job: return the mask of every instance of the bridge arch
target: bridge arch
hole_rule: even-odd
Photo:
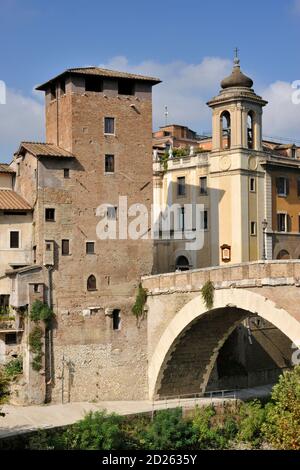
[[[211,349],[209,359],[205,365],[205,369],[199,383],[199,392],[204,391],[206,386],[220,349],[235,328],[242,320],[250,315],[257,315],[271,323],[276,327],[288,338],[294,343],[299,345],[300,337],[300,324],[287,310],[277,307],[275,303],[259,293],[245,289],[239,288],[232,288],[228,289],[220,289],[215,291],[214,304],[212,311],[208,311],[200,294],[185,304],[175,315],[162,334],[156,346],[149,363],[148,375],[149,387],[149,394],[151,399],[156,397],[161,386],[166,369],[173,353],[176,348],[178,339],[183,337],[195,325],[198,320],[208,318],[212,313],[217,314],[218,312],[223,314],[222,321],[223,332],[216,337],[216,342]],[[229,309],[233,312],[231,318],[225,316],[228,323],[224,325],[224,315]],[[175,375],[179,372],[176,368]],[[184,356],[184,348],[182,353]]]

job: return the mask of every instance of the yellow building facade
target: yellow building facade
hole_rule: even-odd
[[[166,208],[176,204],[180,206],[179,212],[186,214],[188,205],[203,204],[203,247],[196,250],[188,250],[185,237],[191,236],[187,227],[178,226],[184,232],[182,240],[176,237],[176,229],[172,230],[169,238],[160,236],[155,245],[156,272],[166,272],[178,269],[188,269],[239,263],[274,257],[295,257],[296,246],[292,250],[285,245],[298,245],[300,213],[299,150],[296,146],[286,146],[263,142],[262,136],[262,121],[263,107],[268,103],[254,92],[252,80],[241,72],[239,59],[235,58],[232,74],[221,82],[221,92],[207,103],[212,111],[212,137],[208,139],[195,139],[194,145],[190,145],[186,155],[171,148],[167,159],[165,154],[160,160],[154,139],[154,202],[160,203],[162,215]],[[198,229],[193,220],[190,224],[195,237]],[[278,195],[278,188],[283,191]]]

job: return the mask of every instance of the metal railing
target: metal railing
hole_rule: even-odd
[[[155,411],[157,411],[174,407],[187,408],[191,408],[195,407],[199,404],[207,404],[207,400],[204,399],[209,399],[211,404],[212,404],[214,400],[222,401],[227,400],[237,400],[237,396],[238,390],[217,390],[213,391],[209,391],[202,393],[193,393],[189,394],[173,395],[165,396],[157,400],[152,400],[152,418]]]

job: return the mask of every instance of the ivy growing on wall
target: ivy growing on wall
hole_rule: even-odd
[[[30,319],[36,324],[35,326],[29,335],[29,344],[30,350],[33,354],[32,365],[33,370],[39,372],[42,367],[42,360],[43,354],[42,345],[43,329],[36,323],[43,321],[47,327],[54,315],[52,309],[46,304],[45,304],[39,300],[35,300],[31,306],[30,315]]]
[[[214,286],[212,282],[211,281],[207,281],[203,286],[201,290],[201,294],[204,302],[208,310],[212,308],[214,303]]]
[[[143,288],[142,284],[140,283],[139,285],[135,303],[132,308],[132,312],[136,317],[138,319],[142,317],[144,313],[144,309],[147,299],[147,290]]]
[[[32,352],[33,356],[32,363],[31,363],[33,370],[37,371],[38,372],[41,370],[42,366],[42,358],[43,354],[42,349],[42,339],[43,333],[42,329],[38,326],[35,326],[31,333],[29,335],[29,341],[30,351]]]

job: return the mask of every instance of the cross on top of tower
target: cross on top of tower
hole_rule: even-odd
[[[235,57],[234,58],[234,66],[239,66],[240,64],[240,60],[238,56],[239,50],[237,47],[234,50]]]

